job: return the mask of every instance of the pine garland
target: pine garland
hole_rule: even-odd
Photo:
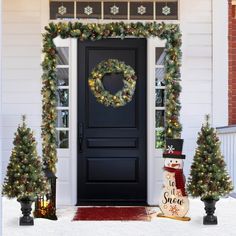
[[[165,126],[166,132],[165,136],[168,138],[180,138],[182,128],[179,119],[179,113],[181,108],[179,99],[179,95],[181,91],[180,81],[181,51],[181,33],[178,25],[174,24],[155,23],[157,22],[143,24],[139,22],[135,23],[129,23],[119,22],[104,24],[98,24],[92,23],[88,24],[84,24],[80,22],[70,23],[58,22],[60,23],[50,23],[49,26],[45,27],[46,32],[43,36],[43,47],[44,59],[42,64],[43,72],[42,78],[43,82],[42,94],[43,98],[42,113],[42,128],[43,150],[43,156],[44,164],[48,167],[55,173],[56,169],[57,156],[56,149],[56,119],[57,115],[56,108],[56,92],[57,88],[56,83],[56,58],[57,52],[53,39],[59,36],[62,38],[77,38],[80,40],[90,40],[94,41],[104,39],[110,37],[118,37],[122,39],[128,36],[149,38],[150,37],[158,37],[166,40],[166,49],[165,65],[166,73],[165,77],[166,85],[166,119]]]

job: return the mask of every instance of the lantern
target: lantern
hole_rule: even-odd
[[[37,218],[44,218],[52,220],[57,220],[56,211],[56,180],[57,178],[53,172],[49,169],[45,169],[44,172],[46,177],[49,184],[49,193],[45,195],[41,196],[38,196],[35,202],[35,209],[34,216]]]

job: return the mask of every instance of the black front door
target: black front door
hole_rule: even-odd
[[[90,41],[78,42],[78,204],[95,203],[102,202],[111,203],[145,203],[147,194],[146,171],[146,109],[146,85],[147,81],[146,68],[146,39],[106,39],[94,42]],[[137,77],[136,89],[132,101],[122,107],[117,108],[107,107],[97,101],[90,89],[88,85],[88,78],[91,71],[96,65],[102,61],[109,59],[118,59],[133,67],[136,73]],[[123,87],[122,76],[121,74],[104,75],[103,82],[104,87],[112,93],[115,93]]]

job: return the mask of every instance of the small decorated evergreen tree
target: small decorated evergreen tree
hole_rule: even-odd
[[[224,196],[233,190],[232,183],[228,174],[226,170],[226,165],[223,157],[220,150],[220,142],[214,129],[215,128],[210,127],[209,120],[209,115],[206,118],[206,123],[202,127],[198,137],[197,143],[198,145],[191,168],[190,177],[188,181],[188,190],[190,194],[194,197],[200,197],[204,200],[205,199],[213,199],[217,200],[220,196]]]
[[[13,144],[14,144],[7,169],[6,177],[5,177],[3,185],[2,193],[9,198],[16,198],[20,202],[24,201],[30,202],[34,201],[37,195],[46,194],[48,191],[48,185],[42,169],[42,164],[40,159],[37,154],[36,146],[37,144],[30,128],[28,128],[25,122],[25,116],[23,116],[23,123],[17,127],[17,131],[14,138]],[[32,220],[29,216],[30,212],[29,212],[27,220],[32,222]],[[27,222],[23,222],[23,224],[27,224]]]
[[[194,197],[201,197],[202,201],[206,202],[219,200],[219,197],[224,196],[231,192],[233,190],[233,186],[230,178],[226,170],[226,165],[223,157],[220,150],[220,142],[215,129],[210,126],[209,121],[209,115],[207,115],[205,124],[203,124],[201,130],[198,135],[198,139],[197,142],[198,146],[196,150],[193,162],[191,168],[190,176],[188,180],[187,188],[189,193]],[[213,221],[217,223],[216,218],[212,218],[212,222],[209,224],[216,224]],[[204,220],[204,224],[208,224]],[[214,210],[211,215],[213,216]]]

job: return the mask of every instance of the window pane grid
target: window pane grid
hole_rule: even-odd
[[[65,68],[65,69],[70,67],[68,66],[70,65],[57,65],[57,68]]]
[[[57,131],[69,131],[69,128],[65,128],[61,127],[63,128],[56,128]]]
[[[163,148],[164,144],[164,140],[165,120],[165,99],[166,94],[165,89],[165,68],[164,64],[165,56],[165,49],[161,47],[156,47],[155,52],[155,81],[155,138],[155,147],[156,149]]]
[[[69,110],[69,107],[56,107],[57,110]]]
[[[56,106],[57,112],[56,130],[57,148],[60,149],[68,149],[69,147],[69,121],[70,121],[69,117],[70,113],[69,108],[69,99],[70,95],[69,88],[69,47],[57,47],[57,64],[58,62],[56,74],[57,74],[57,108]]]
[[[56,88],[61,89],[69,89],[69,86],[59,86]]]

